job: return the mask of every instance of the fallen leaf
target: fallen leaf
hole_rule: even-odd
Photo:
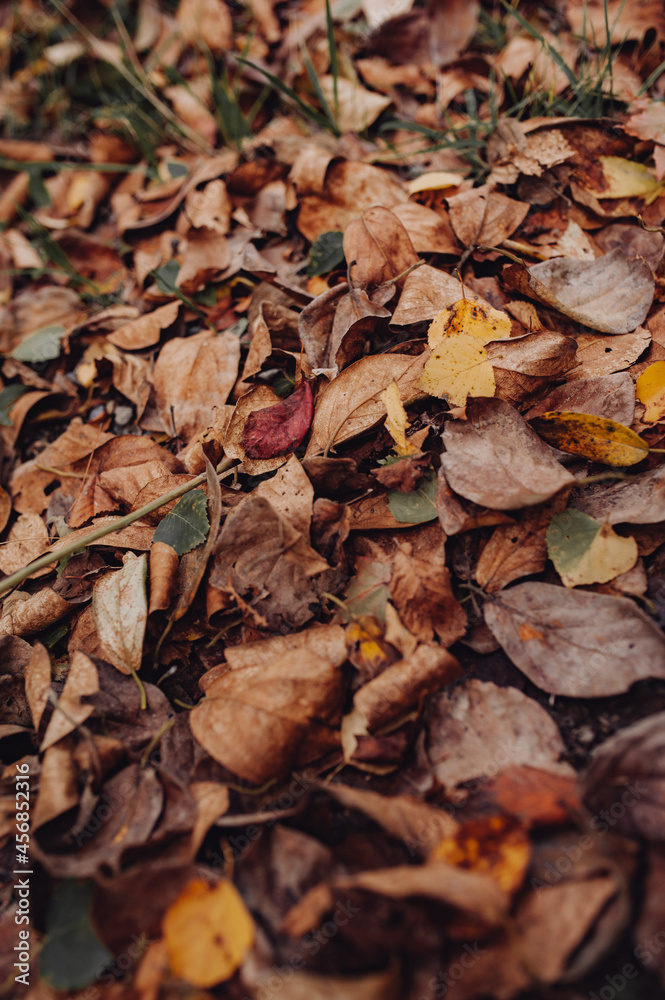
[[[574,482],[573,476],[560,465],[512,406],[499,399],[470,400],[466,408],[466,420],[448,422],[442,435],[446,449],[441,459],[447,480],[451,488],[462,496],[483,506],[501,510],[510,510],[542,503],[564,487]]]
[[[190,882],[167,910],[163,919],[163,931],[169,963],[173,974],[193,987],[208,988],[231,978],[244,959],[254,940],[255,933],[253,920],[242,898],[231,881],[223,879],[211,887],[200,878]]]
[[[310,384],[303,378],[300,384],[286,399],[275,404],[249,413],[242,434],[242,446],[246,456],[252,459],[268,459],[285,454],[300,445],[310,427],[314,411],[314,403]]]
[[[657,179],[652,171],[642,163],[615,156],[599,156],[599,162],[602,170],[603,182],[598,192],[600,197],[609,199],[632,198],[642,198],[647,206],[656,199],[662,191],[663,186]]]
[[[175,323],[180,306],[180,301],[174,301],[125,324],[107,335],[107,341],[120,348],[127,350],[140,350],[158,343],[162,332]]]
[[[207,513],[207,498],[204,492],[200,490],[192,490],[180,499],[169,513],[162,519],[157,527],[153,536],[153,544],[157,543],[166,544],[173,548],[179,557],[205,542],[208,534],[209,524]]]
[[[644,404],[646,408],[642,419],[646,423],[655,423],[662,419],[665,414],[665,361],[656,361],[647,368],[639,377],[635,385],[636,395],[640,402]]]
[[[561,450],[612,466],[630,466],[643,460],[649,452],[648,444],[628,427],[615,421],[585,413],[565,412],[549,412],[532,419],[532,425],[539,435],[551,445]]]
[[[548,554],[566,587],[605,583],[632,569],[638,559],[638,549],[634,538],[618,536],[608,524],[601,524],[579,510],[569,509],[554,515],[547,531]]]
[[[335,117],[338,128],[344,132],[364,132],[392,102],[390,98],[367,90],[358,83],[339,76],[335,79],[329,75],[322,75],[319,80],[322,91]],[[335,89],[337,93],[339,112],[335,111]]]
[[[612,334],[624,334],[635,330],[646,318],[654,296],[654,277],[650,267],[643,259],[629,260],[617,249],[594,261],[581,261],[570,258],[557,258],[527,267],[523,265],[512,265],[503,270],[503,278],[526,295],[538,300],[591,329]]]
[[[144,638],[147,619],[147,602],[145,585],[147,570],[147,561],[144,555],[138,557],[129,551],[124,556],[122,569],[106,575],[96,583],[93,592],[92,603],[96,627],[108,660],[125,675],[138,671],[141,665]]]
[[[421,524],[437,518],[436,498],[437,486],[435,477],[431,474],[426,477],[418,488],[412,492],[405,492],[399,489],[389,490],[388,495],[388,505],[391,513],[397,521],[412,524]]]
[[[443,646],[449,647],[466,633],[467,617],[463,607],[454,596],[450,571],[445,565],[445,555],[443,543],[426,558],[414,554],[408,542],[402,544],[394,557],[390,581],[390,597],[404,625],[422,642],[430,642],[436,633]]]
[[[50,543],[48,531],[41,517],[37,513],[27,512],[20,515],[16,522],[12,525],[6,540],[0,548],[0,571],[7,575],[21,569],[48,550]],[[45,567],[30,576],[33,579],[52,572],[52,567]]]
[[[565,507],[567,491],[563,491],[550,501],[536,507],[526,509],[518,522],[496,527],[490,539],[483,549],[479,559],[475,575],[477,583],[490,594],[503,589],[509,583],[518,578],[539,573],[544,570],[547,557],[547,544],[545,534],[553,513],[561,510]]]
[[[443,860],[463,870],[489,874],[506,893],[514,893],[523,882],[531,854],[529,837],[523,827],[513,819],[503,816],[493,816],[488,819],[470,820],[437,844],[430,856],[432,860]]]
[[[320,590],[325,590],[326,573],[331,567],[313,550],[303,535],[263,497],[257,496],[249,499],[240,507],[229,514],[216,542],[210,577],[211,586],[247,601],[253,612],[261,617],[265,615],[270,627],[278,627],[282,623],[298,628],[313,617],[312,605],[318,603]]]
[[[43,752],[61,740],[89,718],[95,708],[87,698],[99,691],[99,682],[97,669],[93,661],[82,652],[78,651],[72,657],[64,687],[58,701],[62,711],[56,708],[49,722],[39,750]]]
[[[365,290],[375,288],[398,276],[419,261],[406,228],[389,208],[374,207],[364,211],[360,217],[349,224],[344,232],[343,247],[351,282]],[[402,276],[400,284],[405,280]]]
[[[338,746],[339,737],[337,728],[342,694],[340,667],[346,657],[343,630],[333,625],[302,633],[283,651],[280,636],[251,646],[261,658],[247,664],[237,665],[206,688],[205,697],[189,714],[193,734],[213,758],[246,781],[261,784],[270,779],[286,775],[294,767],[305,764]],[[310,642],[321,639],[311,647]]]
[[[228,49],[232,43],[232,23],[229,11],[223,0],[180,0],[176,15],[176,20],[181,34],[185,42],[191,44],[204,44],[214,52],[222,52]]]
[[[314,194],[305,194],[299,201],[298,228],[311,243],[323,233],[335,229],[344,231],[349,223],[366,209],[379,205],[388,208],[407,200],[408,196],[401,183],[378,168],[362,163],[344,161],[332,165],[328,168],[323,189]]]
[[[581,378],[594,378],[624,370],[641,356],[651,343],[651,336],[646,328],[638,327],[634,332],[616,336],[609,340],[604,336],[588,333],[577,334],[575,338],[577,345],[577,365],[569,371],[567,377],[569,381]]]
[[[550,773],[567,776],[575,774],[570,765],[560,760],[565,750],[558,728],[541,706],[514,687],[500,687],[493,683],[472,679],[465,682],[450,692],[442,692],[431,699],[425,715],[428,729],[427,755],[438,780],[449,792],[462,783],[475,779],[480,786],[507,768],[527,764]]]
[[[396,382],[400,390],[403,404],[407,406],[421,395],[417,385],[428,353],[418,356],[388,354],[363,358],[346,368],[339,376],[320,392],[317,398],[310,439],[306,454],[307,458],[326,452],[333,446],[358,435],[378,423],[385,416],[385,408],[380,395],[392,382]]]
[[[168,431],[182,437],[186,443],[196,435],[205,432],[213,422],[215,406],[222,406],[226,401],[237,378],[240,353],[239,339],[232,334],[224,333],[215,336],[208,331],[186,338],[175,338],[166,343],[160,352],[154,367],[153,378],[158,409]]]
[[[605,814],[600,810],[608,810],[617,833],[649,841],[661,842],[664,804],[662,766],[665,749],[663,742],[663,725],[665,713],[661,712],[649,716],[627,727],[621,729],[594,750],[589,764],[581,780],[582,799],[593,814]]]
[[[609,419],[628,426],[633,423],[635,407],[635,390],[633,381],[627,372],[619,372],[593,378],[580,378],[557,387],[540,400],[525,413],[526,420],[530,420],[551,411],[585,413]]]
[[[351,763],[358,744],[358,738],[381,729],[398,719],[423,698],[459,677],[461,669],[458,662],[451,654],[432,643],[422,643],[412,655],[388,667],[356,692],[351,710],[342,721],[341,737],[345,760]]]
[[[426,363],[418,385],[429,394],[444,399],[453,406],[463,406],[469,396],[478,397],[493,397],[496,385],[492,366],[485,348],[477,338],[468,334],[457,334],[446,339],[434,348],[431,356]]]
[[[591,492],[588,488],[583,494],[574,498],[574,506],[595,518],[613,524],[624,522],[638,524],[652,524],[665,520],[665,466],[634,476],[628,481],[595,487]]]
[[[46,587],[30,595],[23,595],[4,608],[4,613],[0,621],[0,636],[13,635],[18,636],[29,635],[39,632],[63,618],[71,611],[72,606],[51,588]]]
[[[40,722],[48,701],[48,693],[51,687],[51,663],[47,648],[37,641],[34,645],[32,655],[25,667],[25,693],[29,705],[35,732],[39,730]]]
[[[485,604],[484,613],[486,623],[513,663],[539,687],[552,694],[582,698],[603,697],[627,691],[634,682],[644,677],[665,677],[665,638],[652,620],[629,599],[581,591],[576,592],[544,583],[524,583],[502,592],[501,597]]]

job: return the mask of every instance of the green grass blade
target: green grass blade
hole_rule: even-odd
[[[281,80],[264,68],[241,56],[237,56],[238,61],[243,63],[263,75],[277,90],[294,103],[302,115],[308,120],[322,128],[330,130],[330,121],[322,114],[318,112],[299,97],[294,90]]]

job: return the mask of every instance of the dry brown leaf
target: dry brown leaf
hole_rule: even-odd
[[[120,327],[107,335],[107,340],[116,346],[126,350],[140,350],[158,343],[162,331],[171,326],[176,320],[180,306],[180,301],[174,301],[140,317]]]
[[[590,378],[579,378],[557,387],[548,393],[525,413],[526,419],[531,419],[548,412],[557,411],[586,413],[613,420],[628,426],[632,426],[635,409],[635,390],[633,380],[626,371]],[[617,341],[612,340],[610,346]]]
[[[0,635],[13,635],[17,636],[30,635],[40,631],[60,620],[71,610],[71,605],[50,588],[46,587],[30,595],[15,593],[14,598],[7,609],[7,602],[5,606],[5,612],[0,620]]]
[[[397,307],[393,315],[392,324],[398,326],[407,326],[413,323],[434,319],[443,309],[449,309],[463,297],[462,283],[456,278],[425,263],[407,276]],[[478,295],[467,289],[464,294],[473,301],[488,304]]]
[[[358,745],[358,738],[377,731],[403,716],[424,697],[439,689],[457,678],[461,671],[458,661],[447,651],[431,643],[422,643],[411,656],[388,667],[366,684],[355,694],[351,711],[342,721],[342,744],[346,761],[352,761]]]
[[[362,216],[348,224],[344,234],[344,252],[352,284],[365,290],[372,289],[398,276],[419,261],[408,233],[403,224],[390,209],[379,207],[373,207],[363,212]]]
[[[334,107],[334,95],[336,89],[339,109],[339,113],[336,119],[338,127],[344,132],[364,132],[392,102],[390,97],[386,97],[366,89],[359,84],[339,75],[336,80],[336,87],[334,78],[328,74],[319,78],[322,91],[330,107]]]
[[[480,505],[500,510],[511,510],[542,503],[564,487],[573,483],[575,479],[553,456],[551,451],[513,408],[503,400],[483,398],[470,401],[466,408],[466,421],[458,420],[447,423],[443,435],[446,450],[442,456],[442,467],[450,487],[462,496]]]
[[[312,242],[324,232],[335,229],[344,231],[349,223],[366,209],[379,205],[388,208],[407,201],[408,196],[401,184],[390,175],[376,167],[361,163],[344,161],[330,166],[326,175],[324,188],[320,194],[307,194],[300,199],[298,227],[305,237]]]
[[[21,569],[48,550],[50,543],[47,527],[41,517],[37,513],[27,512],[20,515],[16,522],[12,525],[6,540],[0,547],[0,571],[7,575]],[[33,579],[52,572],[52,567],[45,567],[30,576]]]
[[[230,14],[224,0],[180,0],[176,15],[176,19],[181,35],[187,44],[203,44],[215,52],[222,52],[230,48],[232,44],[232,23]]]
[[[503,278],[526,295],[538,300],[591,329],[610,334],[625,334],[633,331],[644,322],[654,297],[654,276],[648,264],[642,259],[628,260],[618,248],[594,261],[581,261],[570,258],[557,258],[527,267],[523,265],[513,265],[503,270]]]
[[[93,589],[92,602],[95,625],[104,649],[105,658],[124,674],[136,672],[140,668],[143,651],[143,645],[148,611],[145,585],[147,570],[146,555],[138,556],[128,551],[123,558],[123,566],[120,570],[107,574],[98,581]]]
[[[665,756],[665,744],[663,740],[663,725],[665,713],[661,712],[649,716],[617,732],[594,751],[589,765],[582,778],[582,798],[591,813],[604,815],[603,810],[609,810],[617,833],[650,841],[662,842],[663,816],[665,809],[665,786],[663,782],[663,760]]]
[[[474,679],[466,682],[450,693],[441,693],[431,700],[427,711],[428,737],[427,752],[437,778],[446,789],[451,790],[461,783],[474,779],[482,784],[510,766],[527,764],[545,771],[566,776],[575,774],[570,765],[559,760],[566,749],[557,727],[540,705],[513,687],[499,687],[495,684]]]
[[[460,247],[452,228],[448,216],[441,211],[433,211],[416,202],[410,200],[404,203],[393,206],[392,211],[406,229],[414,248],[417,253],[439,253],[453,255],[459,255]]]
[[[446,566],[443,542],[424,557],[415,555],[409,542],[401,543],[393,561],[390,586],[390,597],[404,625],[421,641],[430,642],[436,633],[443,646],[449,647],[465,634],[467,625],[466,613],[453,594],[450,572]]]
[[[340,667],[346,657],[345,645],[339,642],[340,631],[333,626],[334,631],[318,629],[313,632],[325,633],[315,652],[308,646],[307,633],[302,633],[298,646],[285,653],[269,644],[280,640],[268,640],[261,644],[262,663],[254,665],[241,665],[216,680],[207,688],[205,697],[192,711],[189,717],[192,730],[197,739],[215,759],[247,781],[261,784],[270,779],[283,776],[294,767],[311,761],[338,745],[337,727],[342,695]]]
[[[40,722],[48,701],[48,694],[51,684],[51,663],[47,648],[37,641],[33,648],[33,652],[29,662],[25,665],[25,691],[31,714],[35,733],[39,730]]]
[[[575,496],[571,504],[601,522],[606,521],[610,524],[626,523],[643,524],[654,524],[665,520],[665,466],[632,477],[628,481],[599,486],[586,491],[581,495]]]
[[[216,542],[209,583],[218,590],[242,599],[242,605],[256,615],[258,623],[267,621],[270,628],[278,628],[284,623],[295,629],[310,620],[313,615],[310,605],[318,603],[320,590],[325,590],[326,571],[330,569],[329,564],[311,548],[307,539],[263,497],[257,496],[251,498],[229,514]]]
[[[467,248],[483,244],[496,247],[512,235],[524,220],[530,208],[529,204],[511,199],[485,185],[456,195],[448,199],[448,205],[452,227],[461,244]]]
[[[215,336],[207,331],[185,339],[176,337],[163,346],[155,365],[153,375],[157,404],[165,426],[187,442],[196,435],[204,432],[213,423],[215,406],[224,405],[237,378],[240,353],[239,339],[232,334],[224,333]]]
[[[392,354],[366,357],[359,360],[346,369],[318,395],[306,457],[309,458],[325,452],[333,446],[356,436],[385,418],[385,406],[379,395],[393,382],[397,382],[404,406],[423,395],[417,384],[429,354],[427,350],[418,356]]]
[[[282,514],[305,539],[309,537],[314,497],[314,490],[310,481],[301,464],[295,456],[291,456],[270,480],[260,483],[254,492],[255,496],[263,497],[271,504],[272,508]]]
[[[179,558],[172,546],[162,542],[157,541],[152,544],[150,551],[150,598],[148,612],[150,616],[154,611],[168,608],[176,592]]]
[[[665,637],[651,619],[629,599],[582,591],[572,591],[546,583],[523,583],[507,591],[484,607],[485,621],[513,663],[544,691],[569,697],[604,697],[626,691],[635,681],[647,677],[665,677]]]
[[[488,357],[494,369],[509,371],[535,377],[555,378],[575,367],[576,344],[573,339],[551,331],[543,330],[518,339],[511,339],[491,342],[486,347]]]
[[[92,714],[95,706],[85,699],[99,691],[99,681],[97,669],[92,660],[81,651],[73,655],[63,690],[58,700],[61,711],[56,706],[50,720],[40,747],[41,753],[72,732]]]
[[[519,521],[515,524],[498,526],[482,552],[476,570],[476,582],[489,593],[497,592],[516,579],[542,572],[545,567],[547,556],[546,532],[553,515],[566,509],[566,490],[550,501],[532,509],[526,510]]]
[[[589,333],[582,333],[575,336],[577,343],[577,365],[568,372],[567,379],[570,381],[581,378],[594,378],[622,371],[636,361],[649,345],[651,338],[649,331],[639,326],[634,332],[616,336],[609,340],[606,336]]]

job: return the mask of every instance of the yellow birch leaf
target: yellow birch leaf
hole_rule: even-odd
[[[407,442],[406,431],[409,424],[398,385],[394,380],[379,396],[384,403],[387,411],[386,428],[395,442],[395,450],[398,455],[403,456],[415,453],[418,449]]]
[[[638,378],[636,384],[636,394],[639,401],[645,405],[646,409],[642,419],[646,423],[654,423],[665,417],[665,361],[657,361],[649,366]]]
[[[643,439],[628,427],[613,420],[589,414],[563,411],[550,411],[530,421],[531,425],[546,442],[561,450],[612,466],[630,466],[643,460],[649,452],[649,447]]]
[[[454,303],[449,310],[445,309],[434,318],[428,330],[429,346],[434,350],[446,337],[462,335],[472,336],[484,344],[509,337],[511,330],[511,319],[506,313],[464,298]]]
[[[663,189],[663,183],[657,180],[653,172],[641,163],[614,156],[600,156],[599,159],[608,188],[598,193],[598,197],[606,199],[615,199],[637,197],[643,198],[647,205],[654,201]]]
[[[163,921],[163,930],[170,966],[174,975],[195,987],[207,988],[231,978],[242,962],[254,939],[254,924],[244,901],[232,883],[225,879],[210,887],[202,879],[193,879],[166,912]]]
[[[408,192],[410,196],[421,191],[439,190],[458,186],[462,179],[461,175],[446,171],[431,171],[423,174],[411,181],[408,186]]]
[[[452,406],[463,406],[468,396],[494,396],[496,386],[493,369],[484,346],[471,334],[460,334],[446,338],[433,350],[433,354],[426,363],[418,385],[430,395],[446,399]]]
[[[608,582],[617,576],[632,569],[638,559],[638,548],[635,538],[618,536],[608,523],[601,525],[590,516],[576,509],[567,509],[553,517],[547,532],[548,554],[566,588]]]

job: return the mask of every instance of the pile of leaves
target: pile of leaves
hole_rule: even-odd
[[[471,2],[319,5],[185,0],[170,6],[41,8],[22,0],[6,17],[3,52],[0,232],[1,650],[3,784],[0,996],[56,1000],[209,998],[406,1000],[665,995],[665,634],[665,121],[661,69],[665,26],[660,3],[593,3],[504,12]],[[15,776],[30,771],[31,988],[15,985]]]

